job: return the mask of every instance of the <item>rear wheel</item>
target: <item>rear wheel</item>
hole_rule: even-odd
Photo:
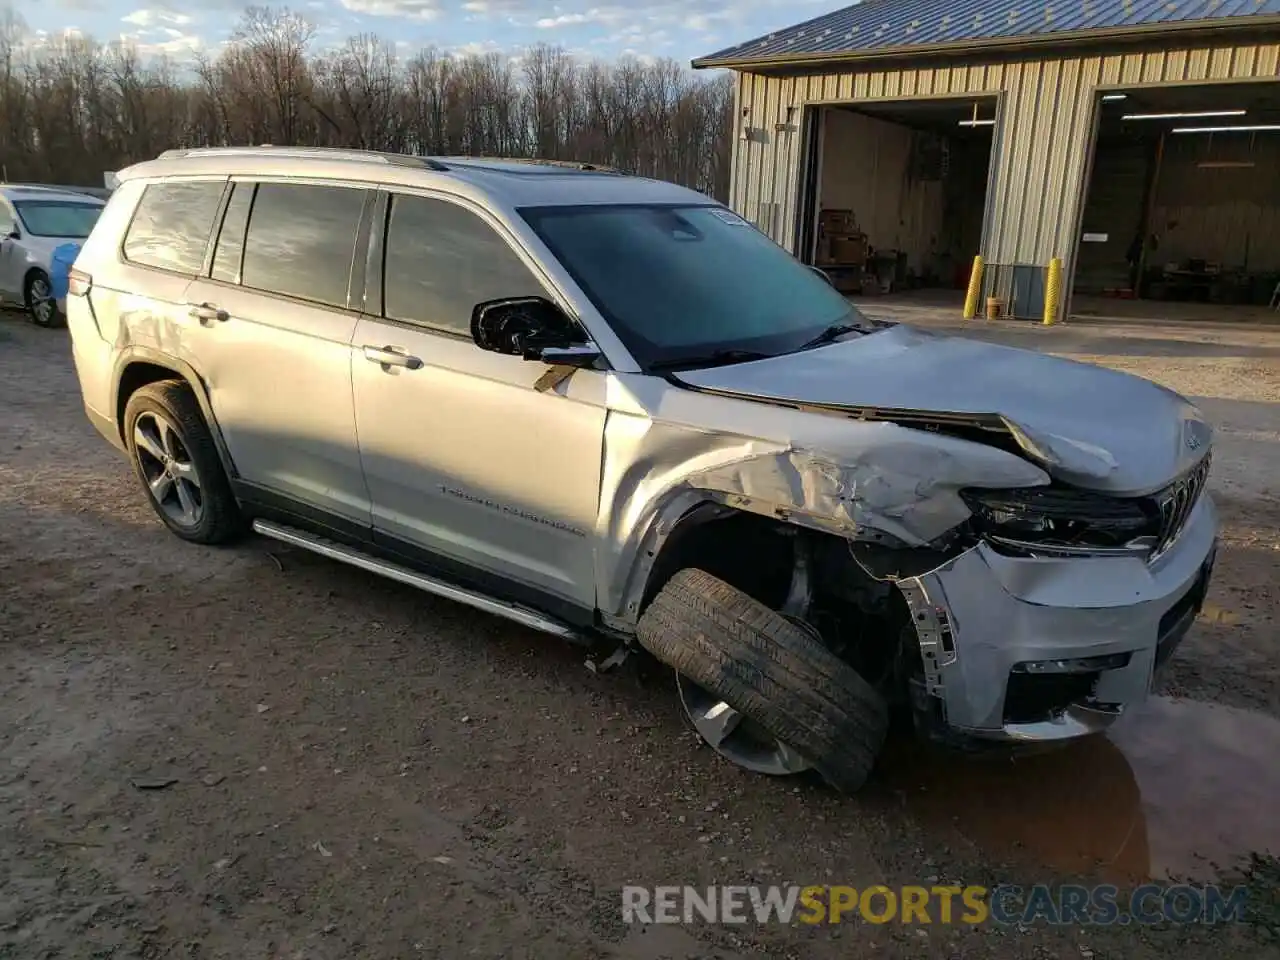
[[[137,474],[157,515],[173,533],[185,540],[206,544],[225,543],[243,532],[244,523],[226,477],[211,434],[189,384],[172,379],[142,386],[129,398],[124,419],[126,442]]]
[[[34,324],[47,328],[58,327],[64,325],[64,319],[59,311],[54,297],[50,280],[47,274],[39,270],[34,270],[27,278],[24,291],[25,306],[29,317]]]
[[[677,572],[656,596],[638,623],[637,640],[659,660],[676,670],[683,704],[700,735],[721,755],[747,769],[770,774],[792,774],[812,767],[834,786],[846,792],[858,791],[870,774],[887,735],[888,711],[884,698],[851,667],[827,648],[815,631],[771,609],[736,588],[701,570],[689,568]]]

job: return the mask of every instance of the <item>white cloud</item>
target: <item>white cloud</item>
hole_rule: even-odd
[[[681,26],[687,29],[702,32],[710,31],[717,22],[729,19],[733,12],[729,9],[723,9],[689,15],[683,19]]]
[[[370,16],[393,17],[425,21],[437,19],[441,13],[439,0],[341,0],[342,6],[350,11]]]
[[[485,17],[501,13],[512,13],[520,10],[525,4],[525,0],[467,0],[461,6],[462,10]]]
[[[160,28],[155,30],[146,30],[133,33],[123,33],[118,36],[119,43],[134,48],[143,58],[164,57],[179,61],[189,60],[205,46],[203,39],[197,34],[191,34],[169,28]]]
[[[618,6],[594,7],[583,11],[559,13],[555,16],[538,18],[533,25],[539,29],[552,29],[567,26],[574,26],[588,24],[613,24],[638,15],[640,10]]]
[[[121,18],[122,21],[142,28],[153,27],[160,24],[183,25],[191,22],[190,16],[156,8],[144,8],[133,11]]]
[[[562,15],[552,18],[543,18],[536,21],[535,26],[540,29],[546,29],[569,25],[587,23],[590,19],[586,13],[575,13]]]
[[[139,51],[145,55],[164,55],[179,59],[185,59],[199,50],[203,47],[203,41],[199,35],[178,33],[167,40],[149,43],[143,42],[137,44]]]
[[[463,44],[452,48],[448,51],[450,55],[460,57],[488,54],[498,52],[503,52],[503,48],[495,42],[491,41],[475,41]]]

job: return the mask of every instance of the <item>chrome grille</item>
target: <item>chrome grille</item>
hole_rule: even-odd
[[[1206,455],[1194,469],[1157,494],[1155,498],[1159,509],[1160,519],[1160,529],[1156,546],[1151,555],[1153,561],[1171,547],[1183,531],[1206,484],[1210,468],[1210,456]]]

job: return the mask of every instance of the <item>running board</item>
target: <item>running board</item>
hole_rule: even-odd
[[[515,622],[539,631],[574,640],[581,640],[579,633],[568,625],[525,607],[501,601],[391,563],[380,560],[353,549],[303,532],[296,529],[261,520],[253,520],[252,529],[259,534],[315,553],[408,585],[429,593]]]

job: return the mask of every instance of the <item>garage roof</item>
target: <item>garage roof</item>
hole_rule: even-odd
[[[865,0],[859,3],[694,60],[694,68],[776,66],[815,60],[836,60],[916,54],[977,47],[1010,47],[1041,43],[1061,44],[1071,39],[1088,40],[1224,26],[1262,26],[1257,17],[1280,25],[1280,0],[990,0]]]

